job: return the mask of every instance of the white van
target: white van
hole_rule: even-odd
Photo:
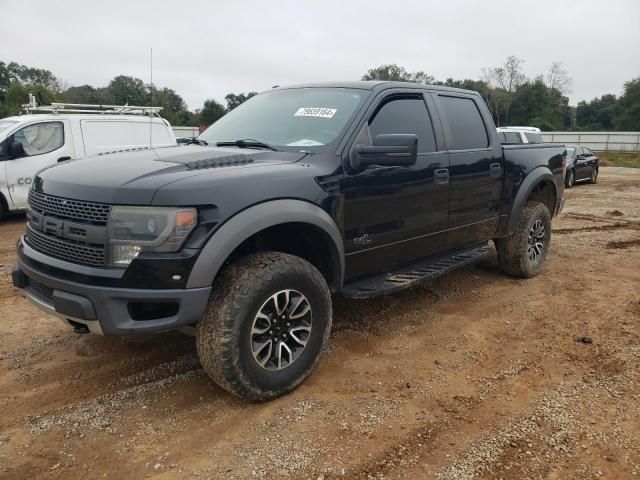
[[[497,131],[502,144],[540,143],[545,143],[541,135],[541,131],[538,127],[509,126],[507,127],[498,127]]]
[[[28,192],[34,175],[43,168],[65,160],[78,159],[124,149],[177,146],[175,135],[168,122],[157,115],[161,107],[97,106],[91,105],[59,104],[37,107],[33,98],[32,103],[24,106],[28,114],[0,119],[0,218],[8,212],[26,209]],[[33,114],[34,110],[51,112]]]

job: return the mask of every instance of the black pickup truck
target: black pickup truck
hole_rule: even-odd
[[[18,242],[18,261],[13,270],[13,281],[35,305],[63,319],[79,333],[122,335],[195,326],[197,350],[205,371],[223,388],[251,400],[268,400],[294,389],[313,370],[329,337],[332,320],[332,291],[356,299],[394,292],[474,262],[491,252],[488,242],[493,239],[500,269],[515,277],[531,277],[539,272],[549,251],[552,218],[562,210],[566,161],[565,146],[545,144],[502,147],[488,109],[476,92],[434,86],[389,82],[355,82],[305,85],[273,89],[256,96],[217,121],[189,146],[118,152],[43,169],[35,178],[29,195],[26,233]]]

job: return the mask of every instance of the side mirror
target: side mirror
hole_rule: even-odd
[[[26,154],[22,143],[14,141],[10,145],[9,149],[9,153],[12,158],[17,158],[24,157]]]
[[[350,160],[351,167],[356,170],[360,170],[370,165],[389,166],[410,166],[415,164],[417,160],[417,150],[418,140],[416,134],[382,134],[375,137],[373,146],[365,145],[356,145],[355,151]]]

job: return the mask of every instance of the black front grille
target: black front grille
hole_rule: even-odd
[[[30,290],[37,295],[41,297],[46,300],[51,301],[53,300],[53,289],[50,288],[42,284],[31,279],[29,279],[28,288]]]
[[[105,250],[104,246],[91,245],[68,241],[40,233],[28,227],[25,238],[28,244],[36,250],[52,257],[71,262],[97,267],[105,267]]]
[[[81,201],[61,198],[40,193],[30,189],[28,197],[28,204],[31,209],[42,214],[54,216],[60,218],[73,220],[75,222],[83,222],[101,225],[106,225],[109,219],[111,206],[106,204]]]

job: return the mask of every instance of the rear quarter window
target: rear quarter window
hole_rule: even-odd
[[[470,98],[456,97],[440,95],[439,98],[445,119],[449,127],[448,149],[453,150],[482,149],[488,147],[489,140],[485,125],[481,115],[474,100]]]

